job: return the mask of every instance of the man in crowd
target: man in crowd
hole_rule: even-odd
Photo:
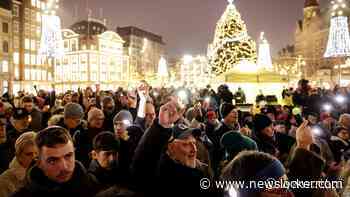
[[[95,137],[93,143],[92,157],[93,159],[90,164],[88,171],[97,181],[101,187],[105,188],[121,182],[117,179],[120,178],[119,163],[118,155],[120,144],[118,139],[116,139],[114,134],[110,132],[102,132]]]
[[[27,131],[29,126],[31,117],[30,116],[27,111],[23,108],[18,108],[16,109],[15,109],[13,114],[11,118],[10,119],[10,123],[6,129],[6,136],[7,140],[10,145],[10,158],[13,158],[15,154],[15,146],[14,146],[17,139],[21,134]]]
[[[22,100],[22,105],[25,110],[29,113],[31,117],[31,121],[29,126],[29,130],[37,132],[40,131],[43,127],[42,117],[42,113],[38,108],[34,106],[34,102],[32,97],[28,96],[24,96]]]
[[[75,103],[69,103],[65,105],[64,110],[64,116],[57,125],[65,128],[69,131],[70,135],[74,138],[77,132],[81,132],[85,131],[87,126],[85,121],[83,121],[84,112],[82,108],[79,104]]]
[[[105,118],[103,128],[107,131],[113,131],[114,126],[113,125],[113,119],[116,113],[115,102],[112,97],[106,96],[108,97],[104,97],[102,101],[102,108]]]
[[[35,140],[39,151],[39,154],[37,164],[28,170],[26,185],[12,196],[17,197],[23,197],[46,196],[56,197],[67,196],[93,196],[97,193],[95,184],[88,175],[85,168],[80,163],[75,160],[73,141],[68,131],[61,127],[53,126],[39,132]]]
[[[88,119],[87,117],[88,123],[87,130],[85,130],[79,134],[79,136],[76,135],[75,141],[76,151],[76,156],[79,161],[82,162],[85,167],[89,165],[91,160],[90,153],[92,150],[93,138],[94,140],[95,136],[104,131],[103,125],[105,117],[103,111],[97,108],[92,108],[88,113]]]
[[[7,139],[6,125],[7,123],[6,117],[3,115],[1,115],[0,118],[0,159],[1,157],[0,164],[0,173],[4,172],[7,169],[10,162],[12,158],[11,157],[10,148],[12,145]]]

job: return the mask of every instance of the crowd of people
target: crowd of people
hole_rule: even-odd
[[[0,110],[0,197],[63,196],[131,197],[136,196],[219,196],[224,197],[325,196],[347,196],[347,180],[350,174],[350,104],[350,89],[339,87],[329,90],[320,88],[310,87],[307,80],[300,80],[297,89],[288,88],[282,92],[283,104],[279,104],[261,93],[256,99],[255,105],[247,105],[245,95],[241,88],[234,95],[226,85],[220,85],[216,91],[209,86],[201,90],[191,91],[187,87],[173,88],[151,88],[146,81],[141,81],[135,90],[127,90],[120,88],[115,91],[102,91],[97,84],[94,92],[90,87],[58,94],[53,91],[38,90],[35,95],[20,91],[16,96],[5,94],[1,97]],[[277,180],[302,180],[306,181],[339,180],[344,184],[338,188],[243,188],[233,187],[215,188],[215,184],[211,184],[209,188],[203,188],[200,184],[204,178],[213,182],[221,180],[232,181]]]

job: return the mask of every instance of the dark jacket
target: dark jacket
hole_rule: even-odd
[[[37,166],[33,166],[28,172],[26,180],[26,185],[21,189],[14,194],[13,197],[29,197],[46,196],[55,197],[70,196],[74,196],[78,197],[79,196],[90,197],[94,196],[97,192],[96,185],[91,178],[87,173],[85,168],[78,162],[76,162],[74,173],[70,181],[62,184],[57,183],[49,180]]]
[[[27,131],[28,130],[26,130],[22,132],[17,131],[12,125],[13,124],[9,124],[6,129],[6,134],[8,147],[10,160],[10,162],[15,155],[15,144],[16,140],[20,137],[20,135]]]
[[[76,136],[75,140],[76,150],[76,158],[87,168],[89,167],[91,160],[90,154],[93,148],[92,146],[93,144],[93,140],[96,135],[103,131],[103,129],[89,128],[86,130],[83,131],[85,132],[81,132],[79,137]]]
[[[10,149],[11,145],[7,140],[5,143],[0,144],[0,174],[1,174],[10,167],[8,166],[13,158],[13,154]]]
[[[105,118],[104,122],[103,127],[105,131],[109,131],[113,132],[114,130],[114,125],[113,120],[114,116],[118,113],[115,111],[114,112],[110,114],[104,111],[103,110]]]
[[[156,172],[159,160],[164,149],[170,138],[172,133],[172,129],[164,128],[158,123],[158,119],[156,119],[151,127],[145,132],[140,141],[137,147],[132,161],[131,168],[131,173],[133,180],[133,186],[135,186],[135,189],[139,191],[144,192],[151,189],[154,184],[151,180],[154,180],[156,176]]]
[[[257,144],[259,151],[263,152],[268,153],[278,158],[283,162],[285,162],[286,161],[288,156],[291,149],[295,143],[295,139],[285,134],[281,133],[275,132],[274,136],[271,138],[261,133],[257,132],[255,132],[253,136],[253,139]]]
[[[38,132],[42,129],[44,128],[43,121],[42,115],[43,116],[42,112],[37,108],[35,106],[30,114],[32,119],[31,118],[31,122],[29,126],[29,130],[36,132]]]
[[[332,136],[330,139],[329,144],[329,146],[333,154],[335,162],[340,163],[342,159],[342,157],[350,148],[349,142],[346,141],[336,136]]]
[[[288,179],[292,181],[294,180],[307,181],[317,181],[321,179],[321,174],[324,168],[325,164],[323,160],[319,156],[312,152],[301,148],[296,148],[291,154],[291,160],[289,164],[289,170]],[[314,196],[322,196],[322,191],[319,189],[294,189],[293,192],[295,197]]]
[[[120,170],[118,168],[116,169],[107,170],[107,169],[101,167],[97,160],[92,160],[89,167],[88,172],[88,174],[94,178],[97,182],[100,187],[105,189],[111,186],[120,182],[120,178],[118,170]]]
[[[165,196],[169,197],[172,196],[176,197],[183,196],[212,196],[209,191],[200,188],[200,184],[201,179],[206,178],[211,179],[208,174],[205,174],[201,169],[188,167],[176,162],[170,158],[167,154],[163,154],[163,155],[159,163],[157,174],[157,184],[153,186],[155,193],[159,192],[159,196]]]
[[[132,162],[133,157],[135,153],[136,148],[143,134],[142,130],[138,127],[133,125],[133,126],[128,127],[127,130],[129,136],[129,140],[118,139],[120,140],[119,161],[121,170],[120,175],[125,183],[130,181],[130,166]]]
[[[221,169],[220,168],[220,163],[224,158],[224,150],[220,143],[221,137],[227,132],[234,130],[234,129],[229,127],[225,124],[222,122],[220,127],[214,131],[208,131],[207,129],[207,135],[212,142],[213,142],[213,148],[211,156],[211,161],[213,168],[215,176],[216,177],[218,177],[220,174]]]

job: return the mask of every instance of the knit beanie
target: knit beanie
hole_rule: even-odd
[[[271,119],[267,116],[262,114],[257,114],[256,116],[255,114],[254,120],[254,124],[255,132],[259,133],[264,129],[270,126],[272,123]]]
[[[221,111],[220,109],[221,117],[224,118],[234,109],[235,109],[235,106],[233,104],[229,103],[223,103],[221,106]]]
[[[79,104],[75,103],[69,103],[65,105],[64,112],[64,118],[82,118],[84,116],[84,112],[82,107]]]
[[[250,138],[243,135],[237,131],[231,131],[224,134],[221,139],[220,142],[222,146],[229,154],[229,159],[231,159],[240,152],[244,150],[258,150],[256,142]]]

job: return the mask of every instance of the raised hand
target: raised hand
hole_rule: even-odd
[[[311,128],[308,125],[308,121],[304,121],[296,131],[296,135],[297,147],[309,150],[310,145],[314,143],[314,139],[313,137]]]

